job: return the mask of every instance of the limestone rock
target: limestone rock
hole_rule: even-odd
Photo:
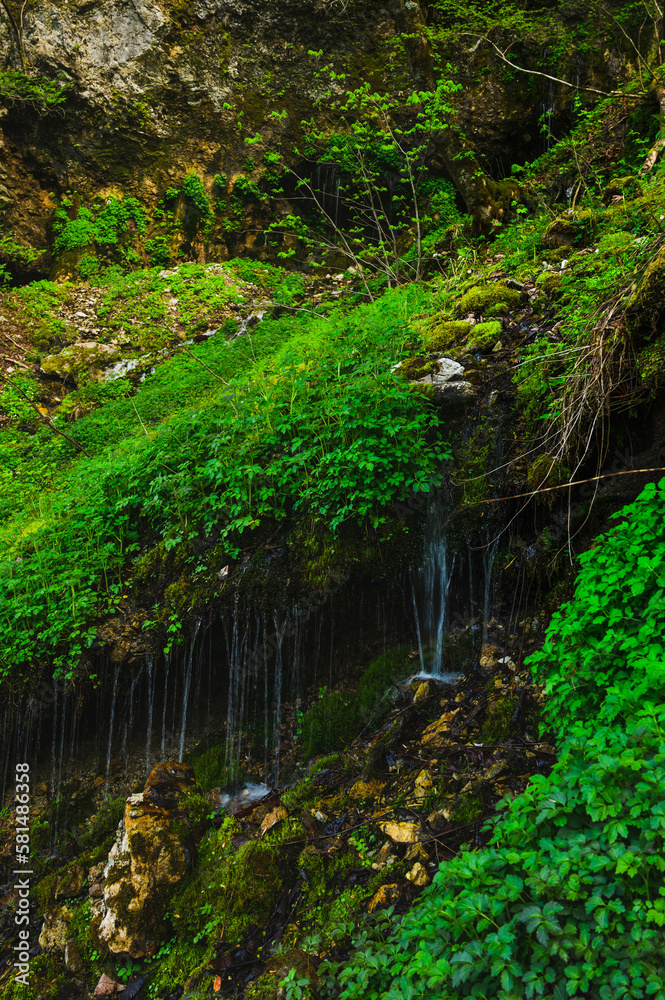
[[[89,372],[95,369],[99,369],[110,364],[118,358],[119,354],[117,346],[99,343],[95,341],[81,341],[63,349],[59,354],[51,355],[43,359],[41,365],[43,371],[47,374],[54,375],[64,380],[71,379],[75,381],[81,371]]]
[[[480,659],[480,665],[481,669],[494,669],[498,665],[499,647],[490,643],[486,643],[483,647]]]
[[[82,867],[73,866],[69,868],[61,875],[57,879],[54,896],[55,900],[80,896],[83,891],[83,884],[85,880],[85,873]]]
[[[47,909],[39,938],[39,946],[46,951],[54,950],[64,952],[67,940],[70,936],[69,926],[73,918],[73,912],[65,905],[55,906]]]
[[[419,862],[416,862],[411,870],[407,873],[406,878],[416,886],[421,887],[429,884],[430,880],[428,873],[423,864]]]
[[[377,910],[385,908],[395,903],[399,899],[400,891],[398,884],[390,884],[380,887],[370,902],[368,908],[368,912],[374,912]]]
[[[422,741],[424,746],[435,744],[452,728],[456,719],[462,711],[461,707],[459,708],[445,712],[433,723],[428,726],[424,731]]]
[[[98,931],[99,939],[114,953],[128,953],[134,958],[150,957],[158,944],[168,891],[175,887],[187,873],[191,865],[195,832],[188,828],[181,802],[183,792],[196,784],[191,766],[174,761],[153,768],[142,793],[128,797],[123,819],[105,869],[105,882],[103,894],[104,912]]]
[[[452,813],[452,809],[448,807],[444,807],[429,814],[427,818],[427,825],[434,830],[440,829],[448,823],[451,819]]]
[[[74,938],[69,938],[65,943],[64,954],[64,958],[66,969],[75,976],[81,975],[86,970],[80,954],[78,946]]]
[[[392,839],[395,843],[413,843],[421,840],[423,835],[421,829],[420,824],[411,822],[385,822],[380,825],[382,832]]]

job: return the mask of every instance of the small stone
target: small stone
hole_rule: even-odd
[[[381,886],[370,902],[368,908],[368,912],[372,912],[389,906],[395,903],[399,899],[400,893],[399,886],[395,884]]]
[[[423,864],[419,862],[417,862],[405,877],[415,885],[421,887],[429,884],[430,879],[426,870]]]
[[[349,792],[350,797],[356,800],[379,799],[383,790],[386,786],[386,782],[382,782],[377,780],[373,780],[366,782],[362,780],[358,780],[351,788]]]
[[[411,862],[419,861],[424,864],[430,862],[430,857],[428,853],[421,843],[417,843],[408,847],[404,856],[404,861]]]
[[[507,765],[507,761],[499,761],[494,764],[482,775],[485,780],[492,780],[506,770]]]
[[[431,681],[426,681],[419,684],[415,691],[413,699],[414,704],[422,702],[431,697],[434,691],[434,686]]]
[[[260,831],[262,836],[280,822],[288,817],[289,814],[287,809],[283,805],[279,805],[262,820]]]
[[[417,776],[415,782],[415,795],[417,799],[423,799],[428,795],[434,784],[430,772],[426,770],[422,770]]]
[[[382,832],[388,836],[396,843],[413,843],[422,839],[422,833],[420,824],[408,822],[387,822],[380,824]]]
[[[429,814],[427,818],[427,825],[435,830],[440,829],[450,821],[452,814],[452,809],[445,807],[439,810],[436,810]]]
[[[499,664],[498,655],[500,651],[496,645],[487,643],[483,647],[480,659],[480,667],[483,669],[494,669]]]

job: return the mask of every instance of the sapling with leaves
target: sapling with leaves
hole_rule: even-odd
[[[16,39],[19,54],[21,61],[21,66],[24,73],[27,68],[27,63],[24,45],[24,19],[25,13],[31,4],[32,0],[0,0],[0,6],[6,15]]]

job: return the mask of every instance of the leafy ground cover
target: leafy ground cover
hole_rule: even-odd
[[[496,998],[500,1000],[523,998],[640,998],[665,996],[665,966],[661,944],[665,913],[664,810],[661,791],[665,770],[665,719],[662,654],[665,483],[647,487],[636,502],[622,511],[620,523],[583,557],[574,599],[553,617],[544,649],[530,658],[533,669],[546,680],[550,719],[559,737],[560,757],[549,778],[534,777],[524,793],[513,800],[495,826],[489,847],[477,853],[467,851],[444,865],[417,905],[386,940],[385,924],[376,930],[381,942],[369,940],[338,973],[342,997]]]

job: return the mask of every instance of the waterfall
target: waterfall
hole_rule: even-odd
[[[153,660],[151,656],[148,656],[147,661],[148,697],[148,711],[146,733],[146,774],[150,773],[150,760],[154,702],[155,686],[155,679],[153,676]]]
[[[182,762],[184,751],[187,715],[189,695],[191,683],[195,643],[201,623],[201,619],[197,619],[195,623],[194,630],[190,641],[185,669],[181,726],[179,752],[178,761]]]
[[[483,645],[487,642],[488,638],[491,607],[490,604],[492,571],[495,557],[499,542],[499,536],[487,544],[483,551],[484,584],[483,625]]]
[[[162,761],[165,756],[166,728],[166,718],[168,699],[168,687],[170,660],[169,653],[165,652],[165,672],[164,691],[162,713],[162,722],[161,755]]]
[[[106,760],[105,797],[108,798],[108,792],[110,768],[112,748],[112,742],[118,681],[120,670],[119,662],[115,667],[112,692],[109,731]]]
[[[418,610],[415,589],[411,581],[411,588],[415,623],[416,627],[420,664],[422,673],[425,673],[424,657],[422,640]]]
[[[281,745],[281,723],[282,701],[282,677],[283,671],[282,642],[284,634],[284,629],[280,630],[276,618],[274,620],[277,642],[275,665],[275,677],[274,681],[275,701],[274,746],[275,767],[274,778],[275,784],[279,784]]]
[[[434,643],[430,671],[436,677],[443,676],[443,653],[445,628],[448,618],[449,593],[455,564],[455,555],[449,553],[444,518],[444,508],[436,502],[429,507],[424,574],[425,589],[427,604],[426,626],[428,636]]]

